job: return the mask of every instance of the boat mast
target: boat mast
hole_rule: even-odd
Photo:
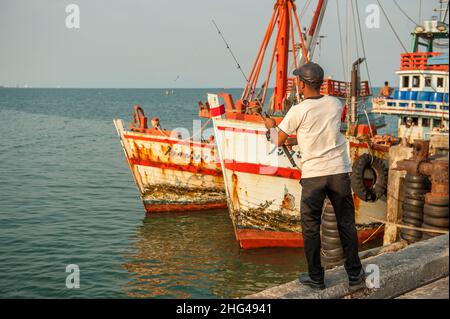
[[[280,0],[279,2],[280,10],[280,14],[278,22],[279,26],[276,47],[277,52],[276,57],[277,66],[276,69],[276,81],[274,89],[274,103],[273,112],[281,112],[283,109],[283,102],[286,95],[288,73],[289,36],[290,26],[291,22],[289,13],[291,0]]]
[[[313,57],[316,46],[318,35],[319,37],[320,30],[325,12],[329,0],[319,0],[307,35],[306,42],[306,47],[308,54],[309,59],[312,59]],[[300,61],[300,65],[304,64],[306,59],[302,56]]]
[[[319,32],[326,6],[328,0],[319,0],[307,38],[309,45],[306,44],[301,29],[299,19],[296,12],[295,0],[277,0],[275,4],[273,13],[249,76],[247,83],[240,100],[237,101],[237,109],[244,113],[246,109],[253,109],[262,108],[264,105],[274,62],[276,64],[276,68],[274,93],[270,105],[269,113],[283,113],[285,106],[285,102],[287,95],[289,74],[288,73],[289,54],[292,52],[294,67],[298,67],[294,30],[296,30],[300,38],[300,46],[301,54],[300,65],[308,62],[316,43],[317,36]],[[277,33],[270,61],[266,78],[262,85],[258,94],[255,94],[260,73],[268,45],[274,32],[276,26],[277,28]]]

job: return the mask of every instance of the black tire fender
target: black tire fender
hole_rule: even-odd
[[[448,218],[449,216],[449,207],[447,206],[436,206],[426,203],[424,206],[424,215],[427,215],[431,217],[440,218]]]
[[[430,181],[428,177],[423,175],[420,175],[406,174],[405,180],[408,182],[416,183],[429,184],[430,184]]]
[[[336,247],[333,249],[324,249],[322,246],[322,251],[324,255],[329,256],[343,256],[343,248],[341,247]]]
[[[329,242],[322,240],[321,245],[322,249],[326,251],[333,250],[333,249],[342,248],[340,241],[336,244],[330,244]]]
[[[404,225],[416,227],[421,227],[424,221],[420,220],[409,218],[404,217],[402,220],[402,222]]]
[[[424,216],[423,212],[418,213],[420,212],[408,211],[403,211],[403,218],[414,219],[423,221],[423,216]]]
[[[374,202],[386,194],[387,186],[388,173],[388,169],[383,159],[377,157],[373,157],[369,154],[365,153],[358,158],[354,163],[352,168],[351,183],[353,192],[362,200],[370,202]],[[370,167],[375,173],[375,183],[369,188],[365,186],[363,181],[364,171]]]
[[[425,195],[425,200],[427,204],[434,206],[447,207],[448,210],[449,202],[449,197],[447,196],[432,196],[430,192],[430,195]]]
[[[404,204],[413,206],[423,208],[425,202],[423,200],[419,200],[415,199],[405,198],[404,203]]]
[[[328,237],[339,238],[339,233],[337,229],[335,229],[331,230],[326,228],[322,228],[322,236],[324,237]]]
[[[339,237],[322,237],[322,243],[326,243],[330,245],[336,245],[334,246],[341,245],[341,241]]]
[[[410,229],[402,229],[401,232],[401,234],[405,234],[411,237],[419,238],[419,239],[423,236],[422,231]]]
[[[449,224],[449,218],[444,218],[432,217],[428,215],[424,215],[424,223],[428,224],[426,225],[431,225],[437,227],[447,228],[448,230]]]
[[[428,184],[421,183],[417,183],[407,182],[409,183],[405,183],[405,187],[410,189],[421,190],[425,190],[429,191],[430,189],[430,185]]]
[[[407,211],[421,213],[423,212],[423,207],[411,205],[404,203],[402,206],[404,211]]]

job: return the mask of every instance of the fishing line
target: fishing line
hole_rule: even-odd
[[[248,79],[243,70],[242,69],[242,68],[236,57],[230,47],[228,43],[224,37],[222,33],[215,22],[213,18],[212,20],[212,24],[213,23],[220,36],[223,40],[226,46],[226,47],[229,51],[237,65],[238,68],[242,74],[248,84]]]

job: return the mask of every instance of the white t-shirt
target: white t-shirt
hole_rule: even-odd
[[[301,157],[302,178],[307,178],[338,174],[351,172],[352,170],[347,139],[340,133],[341,121],[341,115],[343,108],[342,104],[337,98],[330,96],[324,96],[320,98],[307,99],[290,109],[280,124],[278,128],[289,135],[296,133]]]

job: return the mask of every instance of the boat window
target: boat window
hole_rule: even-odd
[[[425,87],[431,87],[432,80],[431,77],[425,77]]]
[[[412,87],[416,88],[420,87],[420,77],[418,76],[413,76]]]
[[[406,88],[409,87],[409,76],[403,76],[402,87]]]
[[[412,123],[415,125],[413,126],[418,126],[418,117],[412,117]]]
[[[438,77],[437,80],[437,87],[439,88],[443,88],[444,86],[444,78],[442,77]]]
[[[428,118],[422,118],[422,127],[430,127],[430,119]]]
[[[415,109],[416,108],[422,109],[423,108],[423,104],[417,103],[413,104],[415,105]]]
[[[441,119],[434,119],[433,122],[433,127],[436,128],[434,127],[439,127],[439,128],[441,127],[441,123],[442,123]]]

